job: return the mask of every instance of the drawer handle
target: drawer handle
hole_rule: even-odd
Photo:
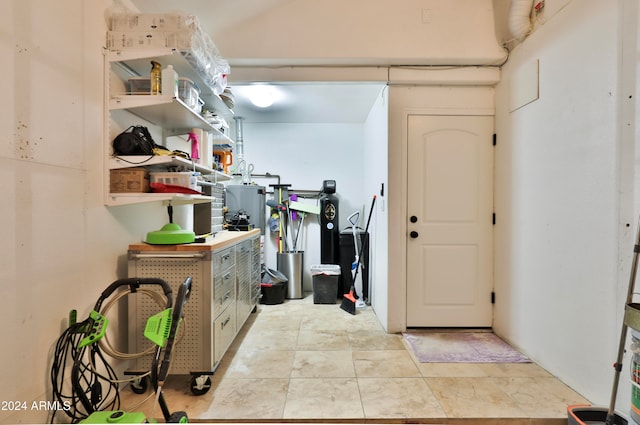
[[[229,280],[231,277],[231,273],[227,273],[223,278],[223,280]]]
[[[221,330],[225,328],[224,327],[228,324],[230,320],[230,316],[228,316],[221,324]]]
[[[132,254],[132,257],[137,259],[150,258],[204,258],[206,254],[198,253],[193,254]]]
[[[222,257],[222,260],[223,262],[228,260],[230,257],[230,253],[227,254]]]
[[[227,291],[223,297],[221,301],[221,305],[222,304],[231,297],[231,291]]]

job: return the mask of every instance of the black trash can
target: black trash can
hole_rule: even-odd
[[[261,286],[261,295],[260,302],[261,304],[270,305],[280,304],[284,302],[287,289],[288,280],[286,276],[280,272],[272,269],[264,268]]]
[[[340,271],[341,267],[339,265],[325,264],[311,266],[311,272],[313,283],[313,298],[314,304],[335,304],[338,297],[338,288],[340,277]]]

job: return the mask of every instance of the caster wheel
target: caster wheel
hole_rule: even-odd
[[[204,375],[196,376],[192,377],[190,385],[190,389],[193,394],[198,396],[206,394],[209,390],[211,386],[211,377]]]
[[[145,376],[145,377],[138,378],[131,382],[130,387],[133,392],[137,394],[143,394],[147,392],[149,385],[149,378]]]
[[[180,423],[185,424],[183,423],[188,423],[188,418],[186,412],[182,411],[178,411],[171,414],[169,418],[168,423]]]

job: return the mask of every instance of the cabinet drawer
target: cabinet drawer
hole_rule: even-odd
[[[234,265],[235,265],[235,252],[234,247],[231,247],[215,253],[214,253],[212,257],[214,274],[218,274],[221,273]]]
[[[215,357],[215,363],[218,363],[235,337],[236,331],[236,312],[235,303],[230,304],[224,311],[214,322]]]
[[[221,312],[231,303],[235,300],[235,271],[233,270],[228,270],[224,273],[220,275],[216,275],[214,279],[214,303],[213,308],[215,317]]]

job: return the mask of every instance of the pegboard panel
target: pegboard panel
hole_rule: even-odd
[[[184,308],[184,318],[181,332],[179,332],[172,361],[172,374],[188,374],[192,372],[208,372],[213,369],[211,348],[211,320],[210,316],[212,293],[211,261],[206,259],[192,258],[143,258],[131,259],[129,265],[129,277],[155,277],[167,281],[173,289],[173,301],[175,301],[179,285],[189,276],[193,278],[190,297]],[[160,311],[156,301],[147,296],[138,296],[129,306],[129,352],[142,352],[152,344],[142,335],[147,319]],[[149,371],[152,361],[152,355],[138,358],[131,367],[135,371]]]

